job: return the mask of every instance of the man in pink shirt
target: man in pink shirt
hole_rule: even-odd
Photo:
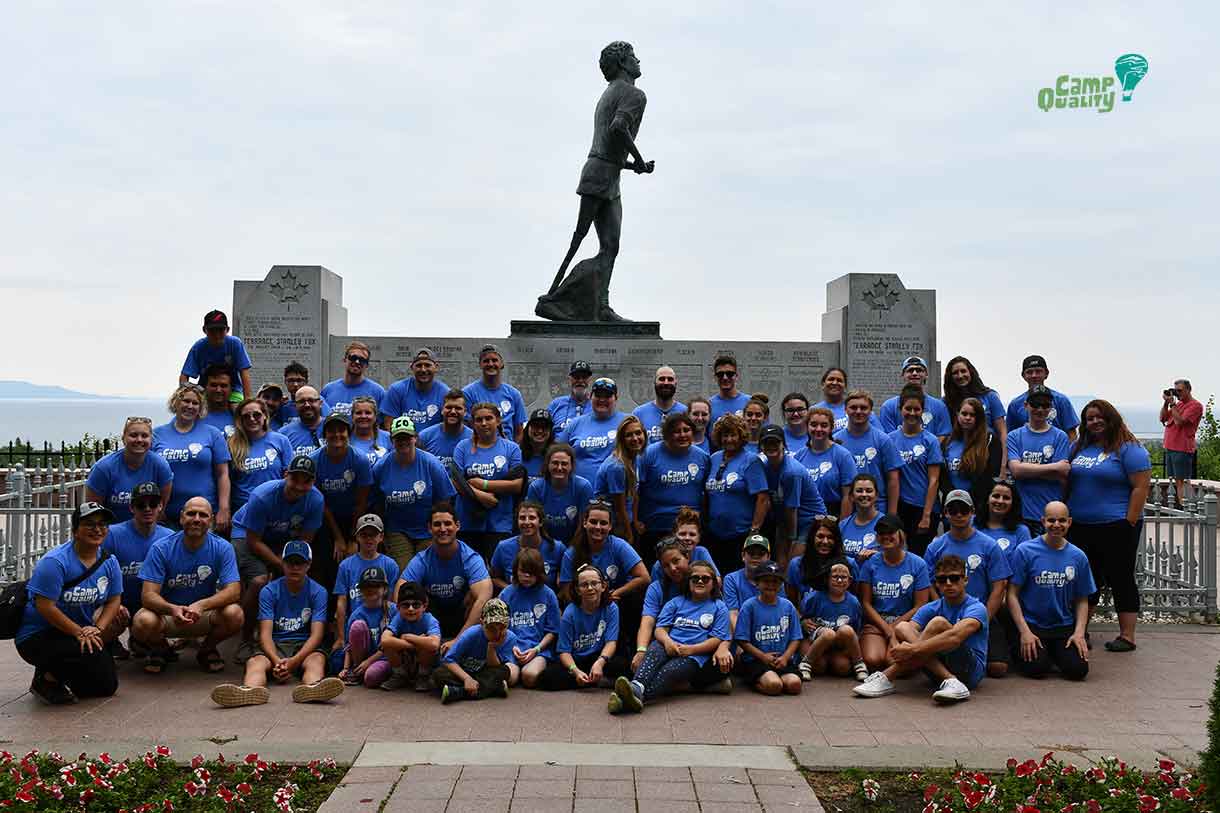
[[[1203,404],[1192,397],[1190,381],[1183,379],[1175,380],[1173,389],[1164,391],[1164,400],[1160,415],[1160,421],[1165,427],[1163,444],[1165,451],[1166,475],[1174,479],[1177,507],[1182,507],[1185,480],[1194,476],[1194,464],[1196,448],[1196,434],[1203,415]]]

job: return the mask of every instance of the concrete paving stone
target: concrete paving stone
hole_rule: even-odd
[[[692,778],[690,769],[683,767],[635,767],[634,773],[635,782],[690,782]]]
[[[758,802],[700,802],[700,810],[704,813],[765,813],[764,808]]]
[[[798,806],[804,804],[812,804],[816,797],[811,788],[807,784],[803,787],[761,786],[755,788],[758,800],[766,806]]]
[[[382,813],[445,813],[449,801],[442,799],[434,800],[391,800],[382,808]]]
[[[925,745],[929,742],[919,731],[877,731],[872,733],[877,743],[883,746],[910,746]]]
[[[364,811],[379,811],[383,801],[390,795],[393,784],[389,782],[373,782],[345,785],[339,785],[328,798],[324,806],[326,810],[341,811],[349,810]]]
[[[659,800],[642,800],[638,802],[640,809],[643,813],[699,813],[699,806],[697,802],[691,801]]]
[[[526,781],[518,779],[513,794],[513,799],[566,799],[570,801],[574,792],[574,779],[548,780],[536,780]]]
[[[520,769],[518,765],[500,764],[496,765],[467,765],[463,767],[460,780],[475,779],[516,779]]]
[[[586,798],[576,797],[574,804],[574,813],[636,813],[637,809],[634,798],[627,799]]]
[[[566,781],[570,784],[574,782],[576,777],[576,766],[546,765],[522,765],[517,778],[519,784],[528,781]]]
[[[515,797],[510,804],[509,813],[570,813],[573,808],[573,800],[569,798],[564,800],[556,799],[521,798]]]
[[[582,765],[576,768],[576,779],[617,780],[632,780],[640,769],[635,769],[636,774],[633,774],[633,770],[630,766]],[[664,770],[683,770],[681,769],[660,769]],[[689,770],[685,773],[689,778]]]
[[[809,787],[803,775],[797,770],[756,769],[750,768],[747,772],[749,778],[755,787],[768,786],[780,786]]]
[[[396,800],[408,800],[413,799],[432,800],[437,799],[448,800],[453,794],[456,780],[412,781],[409,774],[406,778],[402,779],[395,788],[392,798]]]
[[[510,779],[477,778],[469,779],[464,776],[456,783],[451,799],[494,799],[503,798],[507,800],[512,797],[515,781]]]
[[[732,768],[692,766],[691,775],[696,784],[728,783],[750,785],[750,780],[746,768]]]
[[[577,779],[575,790],[578,799],[635,799],[635,785],[633,781],[617,780],[595,780]]]
[[[446,780],[457,781],[462,771],[462,765],[439,765],[423,764],[421,765],[411,765],[407,770],[406,779],[412,782],[419,781],[442,781]]]
[[[446,813],[509,813],[510,799],[488,798],[479,799],[452,799],[445,808]]]
[[[695,792],[701,805],[710,802],[753,802],[757,799],[754,788],[751,784],[732,784],[701,782],[695,781]]]
[[[663,800],[668,801],[696,801],[694,787],[690,781],[654,782],[636,781],[636,798],[642,802],[646,799],[650,802]]]
[[[392,783],[401,778],[404,768],[389,766],[380,766],[382,767],[368,768],[356,767],[350,768],[343,778],[342,784],[355,784],[365,782],[387,781]]]

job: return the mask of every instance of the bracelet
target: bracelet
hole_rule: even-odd
[[[568,673],[575,674],[578,670],[578,666],[574,663],[568,667]]]
[[[608,660],[607,655],[606,657],[603,653],[596,659],[599,661],[604,660]]]
[[[636,652],[639,653],[645,652],[647,651],[647,647],[643,646],[637,646],[637,648]]]
[[[487,478],[484,478],[483,483],[483,490],[485,491],[489,491],[489,482]]]

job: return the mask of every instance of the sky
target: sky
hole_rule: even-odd
[[[12,5],[0,34],[0,178],[0,294],[6,304],[0,376],[108,395],[167,395],[207,309],[231,311],[233,279],[261,279],[274,264],[323,265],[340,275],[354,335],[507,335],[510,319],[530,318],[567,247],[579,202],[574,189],[590,141],[592,108],[604,85],[596,58],[607,41],[626,38],[641,59],[648,106],[637,142],[656,172],[623,178],[624,225],[612,296],[616,310],[629,318],[660,321],[666,339],[819,340],[826,282],[848,272],[893,272],[909,287],[938,290],[938,357],[970,356],[985,382],[1007,398],[1020,390],[1020,358],[1038,352],[1050,360],[1052,387],[1126,404],[1155,403],[1174,377],[1190,377],[1198,397],[1216,390],[1215,337],[1220,220],[1215,214],[1220,77],[1213,64],[1220,11],[1213,3],[869,3],[461,3],[217,2],[93,4],[58,2]],[[1144,54],[1150,69],[1132,98],[1111,110],[1039,110],[1036,95],[1060,75],[1111,76],[1116,56]],[[578,259],[596,251],[592,233]]]

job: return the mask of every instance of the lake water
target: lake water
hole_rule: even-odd
[[[151,417],[155,425],[163,423],[170,418],[164,401],[131,399],[0,399],[0,443],[6,444],[17,437],[38,445],[45,441],[53,443],[78,441],[87,433],[97,437],[117,436],[121,431],[125,418],[134,415]],[[1158,406],[1120,407],[1132,431],[1142,439],[1161,439],[1162,431],[1158,421],[1159,410]]]

